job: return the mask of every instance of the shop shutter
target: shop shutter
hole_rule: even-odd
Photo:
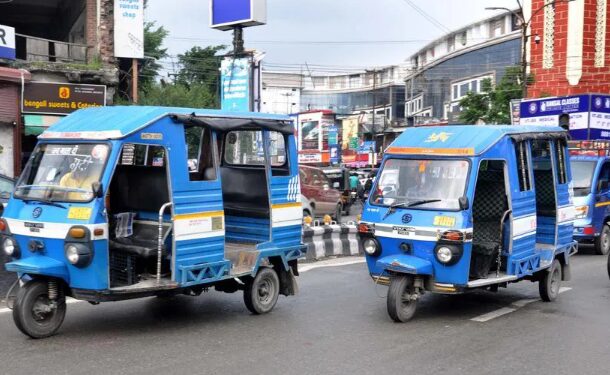
[[[19,112],[19,105],[18,100],[19,94],[18,85],[9,83],[0,83],[0,122],[11,123],[14,121],[17,121]]]

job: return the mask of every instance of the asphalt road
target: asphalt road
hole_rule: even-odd
[[[167,300],[152,298],[93,306],[81,302],[70,304],[65,322],[57,336],[43,340],[29,340],[14,327],[10,313],[0,312],[0,374],[189,374],[469,374],[606,374],[610,365],[610,281],[606,272],[605,257],[580,254],[573,258],[573,279],[555,303],[545,303],[539,300],[537,285],[529,282],[514,284],[498,293],[480,292],[459,296],[424,295],[415,320],[405,324],[391,323],[385,308],[386,287],[374,285],[368,277],[364,263],[339,265],[344,262],[359,262],[362,258],[347,258],[329,261],[335,266],[310,269],[299,277],[300,293],[297,297],[281,297],[274,311],[264,316],[251,316],[243,305],[241,293],[225,294],[213,291],[196,298],[183,297]],[[513,312],[482,322],[472,320],[499,310]]]

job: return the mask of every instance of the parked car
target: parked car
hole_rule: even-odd
[[[339,223],[343,209],[342,202],[342,192],[332,187],[331,183],[322,170],[318,168],[306,166],[299,166],[299,171],[301,190],[307,201],[307,206],[303,205],[303,214],[315,217],[320,217],[328,214]]]
[[[7,176],[0,175],[0,216],[2,216],[5,207],[8,201],[13,190],[15,181]]]
[[[345,168],[337,167],[330,167],[326,168],[321,168],[321,169],[329,180],[330,180],[332,188],[337,189],[342,192],[342,206],[344,215],[349,215],[352,204],[355,199],[355,192],[352,200],[349,178],[350,178],[350,173],[349,169]]]

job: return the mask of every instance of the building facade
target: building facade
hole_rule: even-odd
[[[70,93],[96,91],[97,98],[89,105],[100,105],[111,104],[119,79],[117,60],[113,57],[114,0],[30,0],[0,3],[0,25],[11,32],[11,46],[15,56],[0,56],[0,173],[10,176],[18,176],[24,163],[35,144],[37,135],[71,111],[79,108],[72,108],[67,111],[41,110],[44,100],[49,105],[55,95],[67,99]],[[32,101],[34,109],[28,108],[26,97],[31,94],[38,98]],[[82,103],[89,103],[87,99],[81,96]],[[44,95],[45,90],[50,93],[48,97]],[[59,84],[58,89],[52,84]]]
[[[491,17],[454,31],[430,43],[409,58],[411,70],[405,80],[406,101],[405,106],[406,117],[409,125],[438,123],[442,124],[458,122],[460,110],[459,102],[469,92],[480,92],[482,80],[489,79],[495,83],[501,79],[507,67],[519,65],[521,54],[521,35],[517,17],[510,13]]]
[[[544,0],[528,0],[526,17],[532,17],[530,35],[538,35],[539,42],[530,37],[528,46],[530,69],[534,81],[528,89],[528,97],[533,98],[552,96],[562,96],[589,93],[610,93],[610,21],[610,7],[607,0],[581,0],[569,2],[557,2],[549,6],[544,6],[549,2]]]

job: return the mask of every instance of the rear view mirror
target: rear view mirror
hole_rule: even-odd
[[[103,196],[103,187],[101,183],[96,181],[92,183],[92,189],[93,193],[96,198],[102,198]]]
[[[461,196],[458,200],[460,209],[463,210],[468,210],[469,208],[469,200],[467,196]]]

